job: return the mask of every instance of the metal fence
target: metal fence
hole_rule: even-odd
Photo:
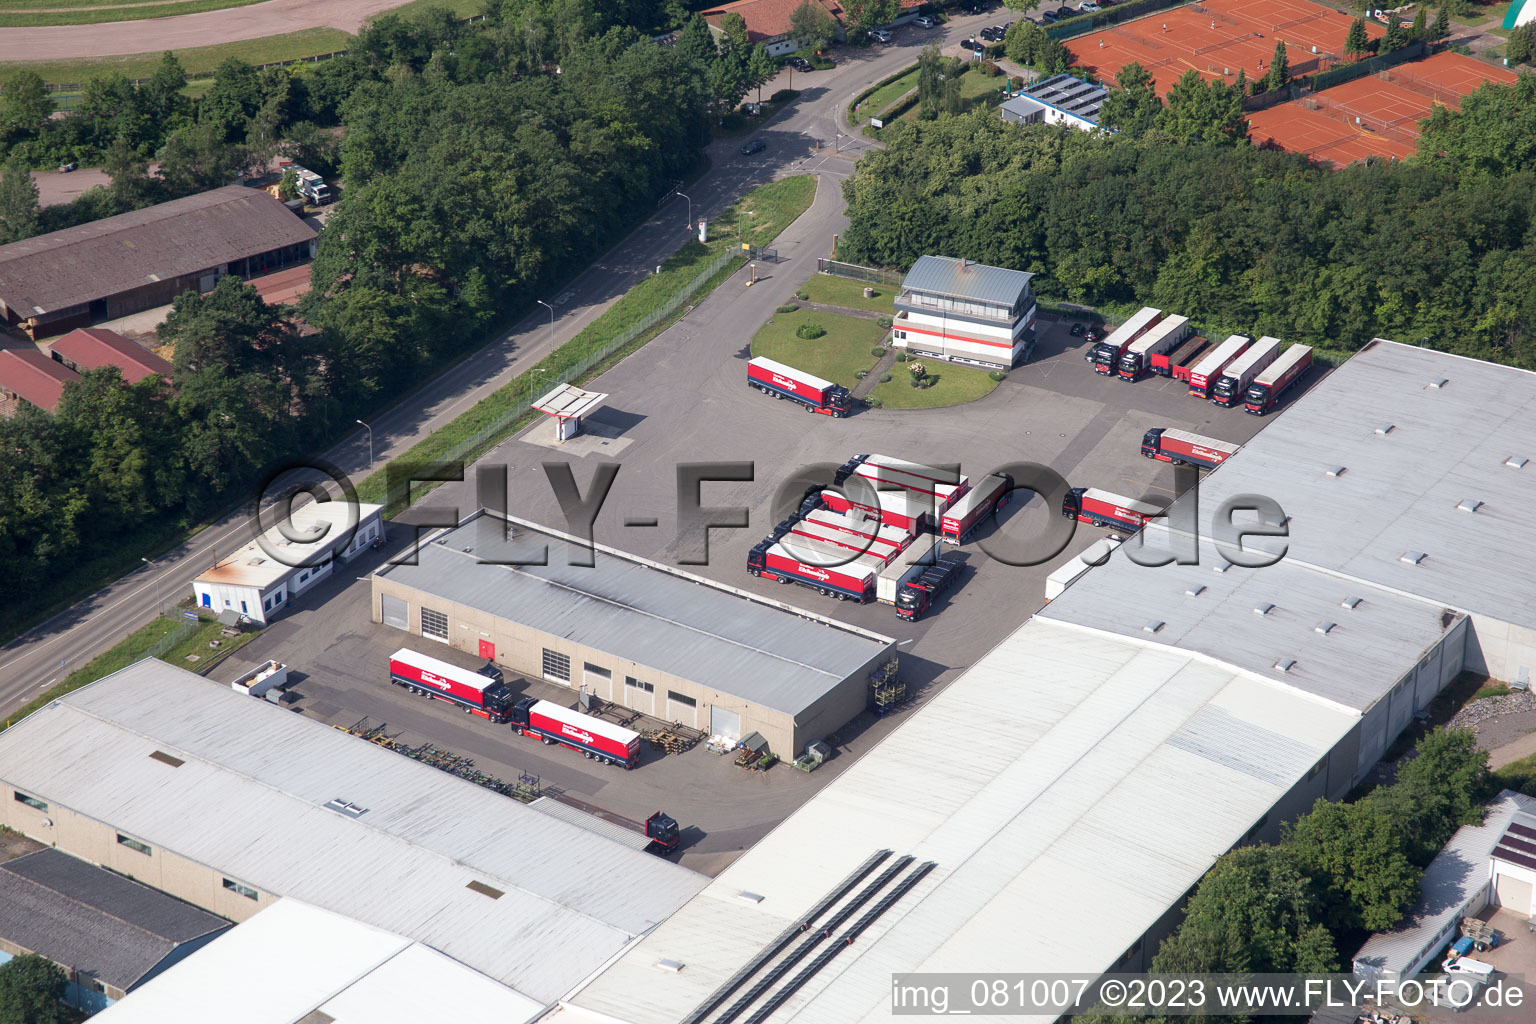
[[[850,264],[818,257],[817,264],[818,272],[850,279],[896,286],[902,283],[902,275],[892,271]]]
[[[1093,14],[1067,18],[1046,28],[1046,33],[1050,38],[1061,41],[1085,34],[1096,29],[1135,19],[1144,15],[1185,5],[1185,0],[1132,0]]]

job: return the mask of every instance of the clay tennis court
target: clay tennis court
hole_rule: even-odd
[[[1488,80],[1507,85],[1516,81],[1516,74],[1466,55],[1444,52],[1421,61],[1411,62],[1251,114],[1249,140],[1258,145],[1270,140],[1288,150],[1300,152],[1340,166],[1372,155],[1401,159],[1416,151],[1420,123],[1439,104],[1459,110],[1461,98]]]
[[[1176,79],[1192,68],[1208,81],[1219,79],[1232,83],[1241,67],[1250,81],[1267,74],[1277,41],[1285,41],[1291,76],[1305,75],[1351,59],[1343,51],[1352,17],[1308,0],[1204,0],[1200,2],[1087,33],[1066,42],[1077,64],[1108,84],[1125,64],[1138,61],[1153,74],[1159,94],[1164,96]],[[1366,22],[1367,35],[1373,39],[1385,33],[1383,25]]]

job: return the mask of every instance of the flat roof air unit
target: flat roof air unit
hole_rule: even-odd
[[[1484,503],[1482,501],[1474,499],[1466,499],[1458,503],[1457,509],[1464,512],[1473,513],[1477,512]]]
[[[1400,557],[1400,561],[1414,565],[1418,565],[1426,558],[1426,554],[1422,552],[1409,550],[1403,553]]]

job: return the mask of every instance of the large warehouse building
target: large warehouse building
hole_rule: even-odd
[[[429,947],[514,990],[541,1007],[557,999],[678,908],[707,879],[444,772],[163,663],[146,659],[59,699],[0,734],[0,824],[240,923],[286,895]],[[253,972],[281,971],[281,949],[273,949],[274,961],[250,965]]]
[[[1141,567],[1126,558],[1133,541],[1077,581],[707,886],[677,914],[569,999],[554,1021],[709,1022],[731,1018],[836,1023],[890,1019],[893,972],[1087,972],[1144,968],[1206,869],[1233,845],[1278,836],[1278,826],[1321,797],[1343,797],[1417,711],[1464,667],[1514,679],[1529,662],[1536,617],[1536,570],[1515,518],[1532,490],[1536,374],[1377,341],[1311,390],[1201,484],[1201,528],[1227,496],[1266,494],[1289,515],[1290,553],[1268,569],[1233,566],[1208,538],[1199,542],[1200,564]],[[834,942],[774,981],[772,970],[851,901],[869,892],[875,912],[839,925]]]
[[[313,258],[316,231],[274,197],[261,190],[234,185],[0,246],[0,313],[6,322],[40,338],[169,303],[186,290],[208,291],[225,274],[247,277]]]
[[[483,510],[421,545],[416,565],[388,564],[373,576],[373,618],[377,621],[497,662],[513,671],[595,693],[601,699],[718,736],[741,738],[758,731],[776,753],[793,757],[851,720],[868,705],[870,674],[895,655],[892,639],[600,545],[591,548],[593,566],[567,564],[590,550],[564,533]]]

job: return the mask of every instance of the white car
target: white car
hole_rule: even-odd
[[[1080,13],[1096,13],[1102,10],[1099,4],[1091,0],[1083,0],[1079,7]]]
[[[888,44],[891,40],[891,34],[886,28],[876,28],[868,31],[868,35],[871,40],[884,44]]]
[[[937,26],[937,21],[933,18],[925,15],[915,18],[914,23],[919,27],[932,29]]]

